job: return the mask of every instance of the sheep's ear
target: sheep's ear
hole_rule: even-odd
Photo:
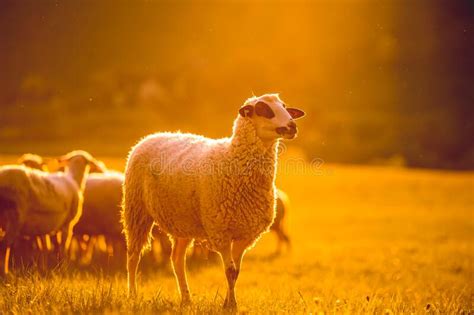
[[[240,115],[243,117],[251,117],[253,114],[253,106],[251,105],[244,105],[246,106],[242,106],[239,110]]]
[[[62,156],[61,156],[56,159],[59,163],[63,163],[67,162],[69,158],[67,157],[69,156],[64,155]]]
[[[304,115],[305,117],[305,112],[299,109],[295,108],[286,108],[287,111],[293,119],[298,119],[303,117]]]
[[[67,165],[68,159],[64,156],[62,156],[54,160],[57,162],[55,163],[57,167],[57,169],[64,167]]]
[[[255,113],[259,116],[261,116],[270,119],[274,117],[275,117],[275,115],[273,111],[268,104],[262,101],[259,101],[255,106]]]
[[[102,161],[97,160],[93,159],[95,160],[90,161],[90,173],[105,173],[107,169],[105,165]]]

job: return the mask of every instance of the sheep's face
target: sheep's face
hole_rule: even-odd
[[[29,160],[26,160],[22,161],[22,164],[29,168],[41,170],[43,169],[43,164],[41,164],[36,161]]]
[[[251,119],[254,124],[256,131],[258,137],[265,141],[271,141],[279,138],[288,139],[294,139],[297,134],[297,127],[295,120],[304,116],[305,114],[302,110],[287,107],[280,99],[277,94],[267,94],[259,97],[254,97],[246,101],[246,103],[240,108],[239,112],[241,116]]]
[[[59,165],[61,167],[66,167],[74,169],[80,169],[89,166],[87,173],[91,170],[95,172],[105,172],[105,165],[101,162],[100,162],[95,159],[88,153],[84,151],[79,150],[71,152],[64,156],[58,159]]]
[[[18,164],[22,164],[29,168],[31,168],[41,170],[45,169],[45,164],[41,156],[35,154],[31,154],[27,153],[20,157],[19,161],[18,159]]]
[[[83,170],[81,169],[87,168],[87,173],[88,173],[90,169],[88,160],[85,156],[79,155],[75,155],[77,156],[72,156],[70,157],[66,160],[60,160],[60,165],[66,169],[79,170]]]
[[[108,170],[107,169],[104,162],[94,159],[90,164],[90,173],[104,173]]]

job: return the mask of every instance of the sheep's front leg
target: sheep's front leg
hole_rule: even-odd
[[[173,243],[171,257],[173,268],[181,296],[181,305],[183,306],[191,303],[190,293],[187,281],[186,274],[186,254],[187,248],[190,243],[193,239],[175,238]]]
[[[57,256],[58,262],[61,262],[65,260],[68,256],[68,252],[70,245],[72,241],[73,233],[73,224],[68,224],[62,228],[61,229],[59,233],[61,233],[61,244],[58,245]]]
[[[232,255],[234,262],[235,260],[236,268],[236,272],[237,278],[240,272],[243,257],[248,247],[252,244],[252,240],[235,240],[237,241],[233,241],[232,248]]]
[[[237,240],[233,241],[231,249],[231,260],[234,265],[234,270],[227,268],[226,270],[226,274],[229,286],[229,290],[226,297],[224,304],[224,308],[236,308],[237,306],[235,294],[235,285],[239,276],[241,267],[242,260],[246,250],[252,242],[251,240]]]
[[[237,304],[235,294],[235,283],[237,279],[238,273],[237,268],[233,259],[232,250],[232,243],[228,243],[219,250],[220,257],[221,256],[225,273],[227,279],[228,287],[226,298],[223,307],[229,309],[233,309],[237,308]]]

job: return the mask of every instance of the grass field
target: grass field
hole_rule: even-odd
[[[323,165],[318,171],[312,170],[279,174],[278,183],[290,196],[292,203],[288,224],[293,244],[292,252],[274,258],[275,240],[273,235],[265,235],[258,245],[246,255],[237,287],[237,295],[240,313],[345,313],[350,314],[371,313],[384,314],[419,313],[466,314],[473,313],[474,215],[474,174],[385,167]],[[179,312],[179,298],[173,276],[169,269],[143,270],[139,279],[139,298],[127,299],[125,266],[122,270],[97,270],[79,271],[66,267],[41,276],[33,270],[17,270],[5,281],[0,281],[0,313],[109,313],[136,313]],[[194,302],[185,312],[196,313],[209,313],[220,312],[226,290],[224,274],[219,265],[209,263],[208,266],[189,266],[188,275]],[[119,169],[123,167],[123,160],[106,159],[109,165]],[[13,157],[3,157],[2,162],[11,162]]]

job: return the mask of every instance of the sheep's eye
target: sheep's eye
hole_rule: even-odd
[[[255,106],[255,113],[259,116],[261,116],[270,119],[274,117],[275,117],[275,115],[273,111],[270,107],[269,105],[264,102],[260,101]]]
[[[286,104],[282,103],[281,103],[284,109],[285,107],[286,109]]]

